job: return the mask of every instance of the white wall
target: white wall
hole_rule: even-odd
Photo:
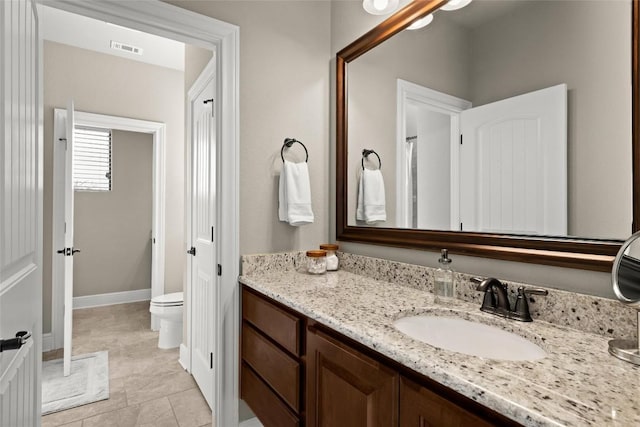
[[[419,229],[436,229],[449,230],[451,225],[451,187],[451,117],[447,114],[440,113],[424,108],[419,108],[418,118],[417,163],[418,176],[417,185],[418,190],[417,223]]]
[[[73,98],[75,102],[75,108],[80,111],[133,118],[166,123],[166,226],[166,242],[165,287],[167,292],[182,290],[183,282],[184,236],[184,72],[128,60],[52,42],[44,41],[44,241],[43,316],[44,332],[50,331],[51,309],[51,254],[55,248],[51,247],[52,228],[51,221],[52,216],[53,132],[53,108],[66,108],[67,99]]]

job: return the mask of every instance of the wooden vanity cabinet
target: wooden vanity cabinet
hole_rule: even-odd
[[[241,397],[259,418],[265,427],[291,427],[303,425],[303,382],[302,345],[304,326],[304,320],[301,316],[281,305],[243,287],[242,296],[241,363]]]
[[[400,427],[489,427],[494,425],[478,417],[421,385],[403,376],[400,381]]]
[[[265,427],[305,426],[310,427],[465,427],[518,426],[521,425],[420,374],[254,291],[243,286],[242,303],[241,396],[258,417]]]
[[[398,422],[398,395],[399,373],[394,370],[312,327],[309,327],[307,333],[307,427],[359,426],[396,426]]]

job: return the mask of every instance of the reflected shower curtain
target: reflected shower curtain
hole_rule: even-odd
[[[417,228],[417,136],[413,136],[411,137],[407,137],[405,146],[406,154],[405,158],[407,162],[406,168],[407,174],[405,182],[407,186],[409,196],[407,209],[408,215],[408,222],[411,228]]]

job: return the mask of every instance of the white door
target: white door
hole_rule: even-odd
[[[55,144],[59,146],[64,146],[65,151],[64,160],[65,158],[64,172],[65,176],[64,195],[64,217],[65,221],[64,232],[64,248],[55,248],[58,256],[63,257],[64,267],[63,271],[64,277],[64,339],[63,372],[64,376],[70,375],[72,346],[73,290],[73,255],[77,251],[74,247],[74,204],[73,171],[74,129],[75,129],[74,116],[74,105],[72,100],[69,100],[67,108],[65,136],[64,144]]]
[[[0,1],[0,51],[3,56],[0,68],[0,86],[2,119],[0,128],[0,340],[14,337],[17,331],[30,331],[32,335],[21,348],[0,352],[0,426],[39,426],[41,401],[42,295],[42,163],[41,106],[39,78],[40,47],[36,1],[31,0]]]
[[[67,377],[70,373],[72,346],[73,285],[73,256],[78,251],[74,247],[74,201],[73,178],[73,161],[75,116],[73,103],[70,99],[66,109],[54,109],[54,138],[52,142],[54,150],[53,184],[53,238],[52,271],[53,289],[63,290],[62,295],[53,295],[54,302],[53,307],[55,311],[61,306],[61,313],[53,312],[53,318],[57,335],[62,330],[64,351],[63,362],[63,373]],[[62,298],[62,304],[54,303],[58,298]],[[59,337],[54,337],[57,342]]]
[[[469,231],[543,235],[567,235],[567,86],[562,84],[556,86],[462,111],[461,116],[463,138],[460,153],[460,206],[461,230]]]
[[[216,217],[216,139],[214,98],[215,80],[213,76],[192,102],[192,125],[191,140],[192,148],[191,231],[192,253],[190,294],[191,308],[191,368],[192,374],[210,407],[213,405],[213,393],[214,375],[213,366],[215,319],[214,307],[217,296],[215,231]]]

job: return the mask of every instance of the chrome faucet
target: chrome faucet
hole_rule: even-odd
[[[478,285],[476,290],[485,293],[480,310],[486,312],[511,319],[527,322],[533,321],[532,320],[527,299],[529,295],[547,295],[548,291],[543,289],[519,287],[514,310],[512,310],[508,295],[508,290],[507,285],[494,278],[481,278],[475,277],[470,280]]]

